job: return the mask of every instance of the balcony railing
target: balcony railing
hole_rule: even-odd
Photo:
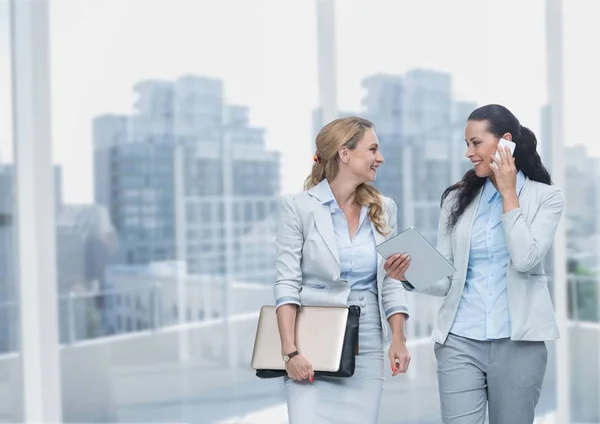
[[[141,287],[86,294],[68,294],[61,296],[61,365],[65,420],[82,422],[103,421],[152,422],[181,421],[203,423],[231,422],[232,417],[246,417],[258,410],[277,410],[284,400],[278,382],[257,380],[249,366],[259,306],[272,300],[272,286],[241,283],[233,283],[230,315],[223,314],[224,281],[191,279],[186,282],[188,313],[184,325],[179,322],[179,311],[172,308],[177,299],[177,286],[165,279],[156,279]],[[436,316],[439,299],[410,294],[409,301],[413,313],[408,328],[412,361],[409,374],[392,379],[386,378],[381,423],[439,423],[435,360],[429,335]],[[600,342],[600,323],[590,321],[571,321],[571,361],[573,408],[583,422],[595,422],[600,415],[597,399],[600,393],[597,361]],[[0,400],[0,421],[21,421],[19,406],[21,402],[19,367],[20,355],[18,351],[0,356]],[[141,325],[119,328],[111,333],[102,333],[101,319],[83,311],[87,308],[97,311],[100,297],[102,310],[125,317],[137,317]],[[538,413],[546,416],[555,406],[555,366],[551,343],[548,369]],[[569,277],[570,284],[585,283],[585,289],[573,290],[577,314],[591,314],[588,289],[591,278]],[[15,318],[17,304],[3,304]],[[586,302],[578,297],[584,290]],[[90,333],[77,333],[82,329],[89,329]],[[403,413],[400,419],[397,411],[401,406]],[[198,314],[199,309],[206,312],[203,317]]]
[[[59,295],[60,344],[72,344],[96,338],[140,332],[153,331],[185,323],[209,322],[227,315],[250,314],[259,310],[260,305],[272,303],[272,286],[262,284],[235,282],[229,290],[225,290],[225,280],[217,278],[211,279],[189,276],[185,280],[186,302],[185,311],[179,311],[178,292],[179,288],[172,278],[160,278],[146,279],[128,287],[98,292],[71,292]],[[569,319],[574,322],[600,324],[600,277],[572,275],[568,276]],[[431,334],[441,299],[418,295],[409,297],[412,314],[407,330],[409,337],[426,337]],[[15,300],[0,302],[0,353],[15,351],[18,342],[17,333],[18,305]],[[231,294],[233,299],[224,299],[226,292]]]

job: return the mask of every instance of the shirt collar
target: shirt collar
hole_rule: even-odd
[[[333,194],[330,186],[327,179],[325,177],[321,182],[309,190],[309,193],[319,200],[323,204],[329,204],[330,209],[333,213],[337,210],[341,210],[338,205]],[[369,206],[363,205],[361,209],[361,215],[359,221],[359,227],[361,224],[369,210]]]
[[[317,198],[323,205],[329,203],[333,201],[337,204],[334,197],[327,179],[325,177],[321,182],[309,190],[310,194]]]
[[[499,195],[497,190],[492,183],[491,179],[488,178],[485,184],[484,189],[483,196],[486,201],[489,202],[497,196],[495,195]],[[526,177],[524,175],[522,171],[518,171],[516,179],[516,187],[517,195],[519,195],[524,185]]]

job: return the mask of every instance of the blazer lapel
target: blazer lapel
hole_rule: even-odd
[[[386,237],[378,232],[374,224],[372,222],[370,223],[375,240],[375,244],[378,245],[387,239],[386,238]],[[378,269],[381,264],[383,258],[381,255],[377,254],[377,263]]]
[[[339,254],[338,252],[331,214],[328,204],[322,204],[317,206],[314,212],[314,218],[317,230],[321,235],[338,264],[340,264]]]

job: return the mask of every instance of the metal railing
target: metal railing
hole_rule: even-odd
[[[139,332],[154,331],[182,324],[179,320],[178,287],[172,278],[154,278],[137,286],[92,292],[81,292],[73,291],[59,295],[59,339],[61,344],[70,345],[87,340]],[[220,319],[226,312],[224,308],[224,282],[217,278],[209,282],[206,278],[186,277],[187,308],[184,314],[186,323],[198,323]],[[253,283],[235,282],[233,286],[233,296],[237,301],[229,315],[234,316],[257,312],[262,304],[272,303],[272,286]],[[19,310],[18,300],[0,301],[0,354],[18,350]]]
[[[153,331],[179,325],[176,286],[171,279],[158,278],[145,282],[142,286],[105,290],[101,292],[72,292],[61,294],[59,298],[60,344],[68,345],[92,339],[139,332]],[[222,318],[223,297],[225,292],[223,282],[217,279],[213,283],[194,278],[187,278],[186,282],[188,297],[185,323],[198,323]],[[600,323],[600,276],[570,275],[567,280],[569,299],[569,318],[571,322]],[[272,286],[247,283],[235,283],[233,293],[237,301],[231,316],[256,312],[262,304],[272,303]],[[0,354],[17,350],[18,342],[18,302],[14,300],[0,302]],[[420,328],[415,336],[422,337],[433,324],[434,313],[423,310],[424,300],[420,299],[412,308],[411,327]],[[210,284],[210,289],[206,290],[206,284]]]

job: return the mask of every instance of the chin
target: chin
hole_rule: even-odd
[[[487,168],[486,169],[482,169],[480,170],[476,169],[475,171],[476,175],[480,178],[485,178],[489,177],[492,173],[491,169]]]
[[[363,171],[359,173],[354,174],[355,178],[359,181],[359,184],[365,183],[369,183],[375,181],[377,178],[377,173],[369,170],[369,171],[365,172]]]
[[[374,175],[369,176],[369,178],[367,178],[365,182],[373,182],[377,180],[377,176],[376,174]]]

